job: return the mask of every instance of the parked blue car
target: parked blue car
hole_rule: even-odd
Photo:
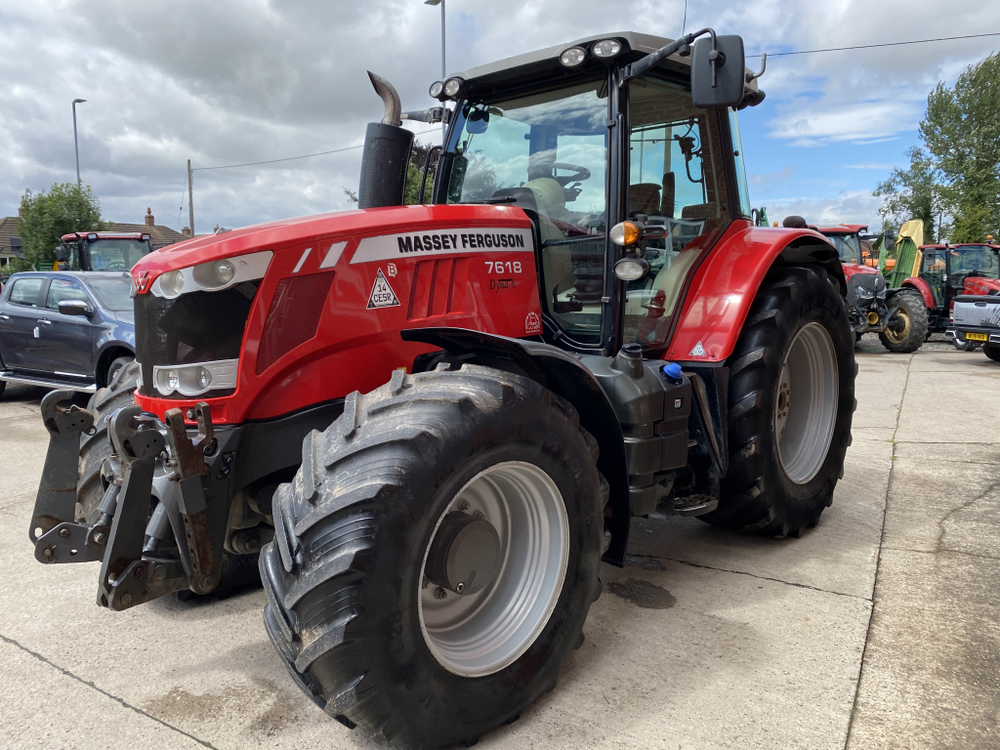
[[[9,381],[92,393],[109,382],[117,371],[135,358],[135,336],[131,278],[127,273],[105,272],[40,271],[16,273],[7,280],[0,295],[0,396]]]

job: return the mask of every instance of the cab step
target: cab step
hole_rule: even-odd
[[[674,499],[673,511],[676,515],[685,516],[698,516],[716,510],[719,502],[717,498],[707,495],[696,494]]]

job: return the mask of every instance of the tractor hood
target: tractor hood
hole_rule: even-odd
[[[846,279],[850,280],[854,276],[859,274],[864,275],[878,275],[878,271],[874,268],[869,266],[849,263],[842,263]]]
[[[983,277],[966,277],[963,294],[980,295],[992,295],[1000,294],[1000,279],[995,279]]]
[[[205,236],[167,246],[142,258],[131,271],[139,294],[146,293],[157,278],[164,273],[225,259],[268,250],[276,254],[286,249],[314,243],[325,251],[332,243],[347,242],[341,253],[342,262],[351,260],[360,238],[423,232],[431,234],[438,228],[460,229],[466,227],[527,228],[531,223],[522,209],[512,206],[454,205],[418,205],[367,209],[288,219]]]

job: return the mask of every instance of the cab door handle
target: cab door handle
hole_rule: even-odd
[[[46,319],[42,318],[44,319],[39,319],[36,321],[40,324],[47,325],[51,325],[52,323],[50,320]]]
[[[8,321],[10,318],[7,314],[4,314],[0,313],[0,320]]]

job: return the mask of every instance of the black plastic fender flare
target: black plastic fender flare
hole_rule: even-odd
[[[475,363],[524,374],[573,404],[580,416],[580,424],[593,435],[600,448],[598,468],[610,485],[609,503],[610,515],[605,517],[605,526],[611,534],[610,544],[602,559],[619,567],[624,567],[631,517],[628,487],[628,478],[623,433],[610,401],[590,371],[578,360],[566,351],[542,342],[517,339],[465,329],[440,327],[403,330],[400,334],[404,341],[425,343],[442,348],[447,356],[436,353],[421,355],[414,361],[413,372],[428,370],[441,360]]]

